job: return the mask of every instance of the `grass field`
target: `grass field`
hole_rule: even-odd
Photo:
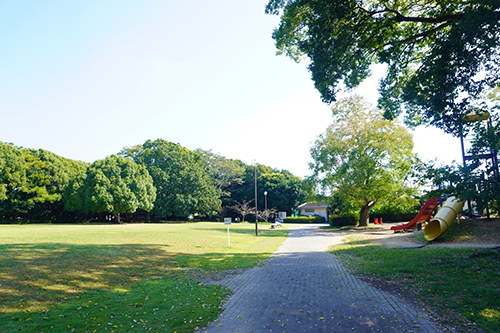
[[[262,226],[256,238],[254,224],[241,223],[230,225],[230,247],[228,247],[227,228],[223,223],[202,222],[193,224],[72,225],[0,225],[0,332],[137,332],[141,331],[162,332],[191,332],[215,319],[220,311],[221,303],[228,294],[227,290],[219,286],[200,284],[196,279],[216,270],[252,267],[264,260],[281,245],[287,235],[286,229],[270,230],[268,226]]]
[[[459,328],[463,332],[469,332],[470,325],[476,325],[487,332],[500,332],[500,252],[496,250],[428,246],[423,248],[403,249],[385,247],[371,242],[358,236],[352,236],[343,244],[329,249],[342,260],[352,272],[371,277],[384,282],[386,286],[397,286],[399,290],[412,295],[429,306],[450,324]],[[457,227],[458,231],[451,232],[446,236],[450,240],[469,237],[471,230],[466,227]]]

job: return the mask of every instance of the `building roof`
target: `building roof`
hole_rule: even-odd
[[[299,206],[298,205],[298,209],[327,209],[327,204],[325,203],[305,203]]]

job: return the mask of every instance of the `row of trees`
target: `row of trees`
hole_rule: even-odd
[[[199,149],[193,151],[174,143],[159,139],[135,146],[124,148],[121,152],[90,164],[64,158],[43,149],[37,150],[17,147],[12,144],[0,142],[0,217],[7,220],[26,219],[41,221],[68,221],[111,218],[119,223],[122,219],[150,221],[186,219],[191,216],[213,219],[225,216],[238,216],[238,206],[245,202],[251,202],[254,197],[254,167],[237,160],[228,159],[212,152]],[[306,199],[308,188],[305,181],[286,170],[276,170],[263,165],[257,165],[258,185],[259,193],[266,191],[269,208],[290,213]],[[259,198],[259,210],[264,208],[263,198]]]

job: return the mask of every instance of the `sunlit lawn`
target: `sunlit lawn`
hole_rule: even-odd
[[[268,226],[260,226],[259,237],[255,237],[255,225],[244,223],[230,225],[230,247],[228,247],[227,228],[223,223],[202,222],[193,224],[72,225],[0,225],[0,332],[59,332],[64,331],[87,332],[131,332],[147,330],[169,332],[191,332],[197,327],[202,327],[217,316],[222,301],[229,293],[220,286],[206,286],[192,280],[215,270],[251,267],[264,260],[283,243],[287,234],[286,229],[270,230]]]
[[[345,262],[349,269],[356,273],[374,276],[381,280],[395,282],[415,295],[425,303],[433,307],[441,315],[448,319],[451,324],[463,326],[462,318],[466,318],[488,332],[500,332],[500,252],[496,250],[453,248],[447,248],[431,246],[418,249],[405,249],[387,248],[359,238],[352,238],[347,243],[332,247],[331,251]]]

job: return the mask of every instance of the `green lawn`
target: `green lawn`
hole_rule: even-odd
[[[288,233],[286,229],[270,230],[268,225],[260,225],[259,236],[255,237],[255,225],[246,223],[230,225],[231,246],[228,248],[227,227],[222,223],[203,222],[191,224],[72,225],[0,225],[0,332],[137,332],[146,330],[168,332],[190,332],[216,318],[224,298],[229,294],[223,287],[202,285],[195,280],[217,270],[251,267],[268,258],[284,241]]]
[[[344,244],[332,247],[331,251],[341,259],[352,272],[375,277],[379,280],[396,283],[402,288],[416,296],[426,304],[430,306],[453,325],[467,330],[468,324],[476,325],[488,332],[500,332],[500,252],[496,250],[457,248],[449,248],[430,246],[418,249],[405,249],[387,248],[370,242],[358,237],[352,237]]]

